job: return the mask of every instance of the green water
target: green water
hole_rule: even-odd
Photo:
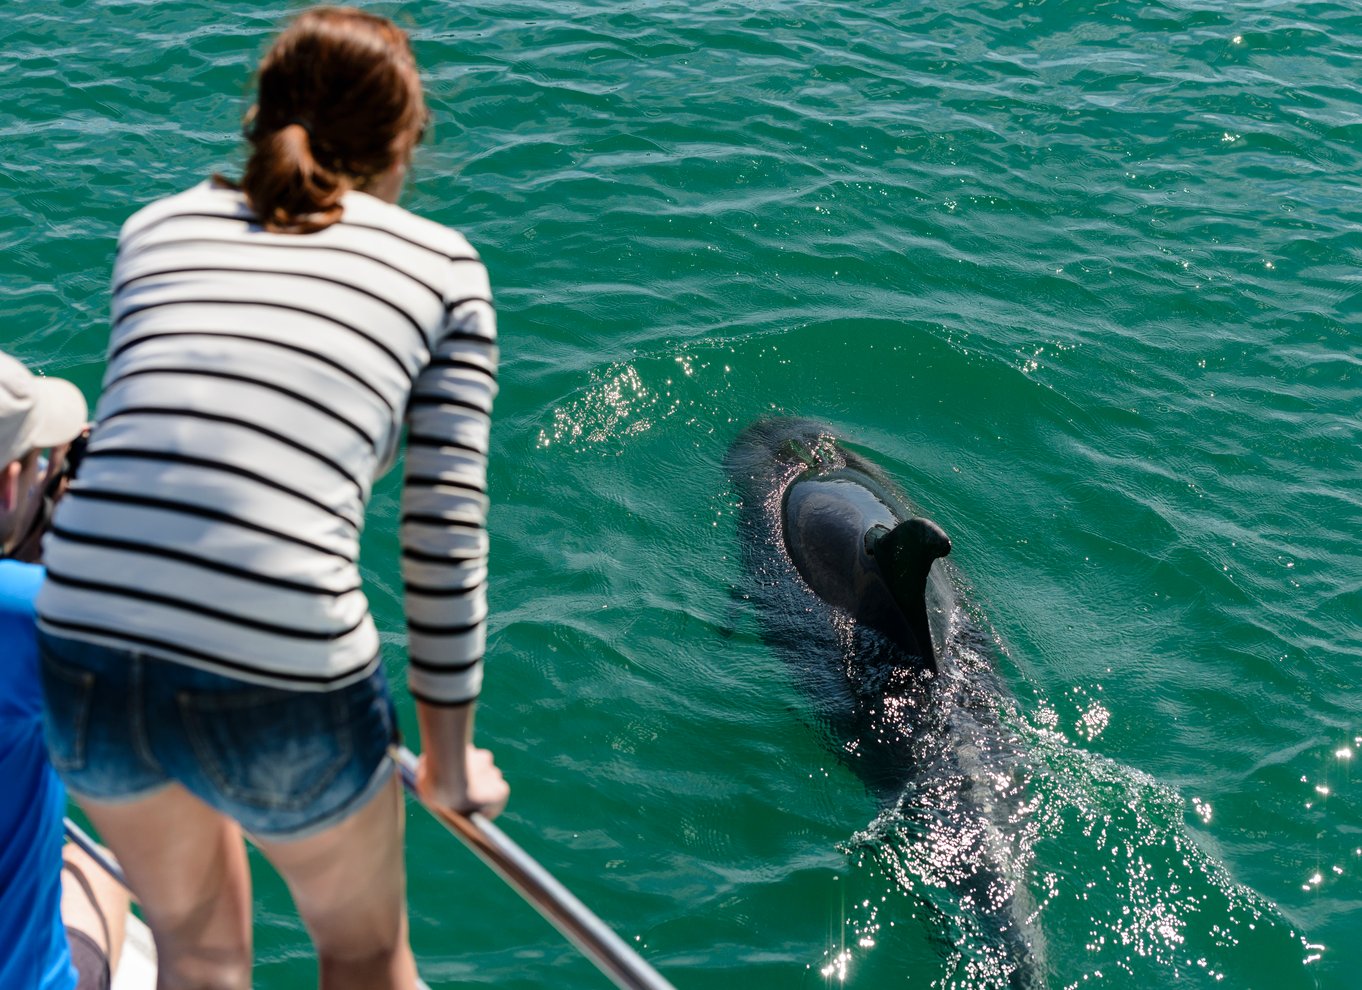
[[[1362,980],[1362,707],[1362,655],[1360,229],[1362,11],[1350,3],[1211,0],[674,3],[415,0],[371,5],[412,29],[437,123],[417,158],[405,205],[464,231],[486,256],[499,300],[504,356],[492,472],[493,620],[480,729],[514,787],[505,827],[680,987],[995,987],[978,945],[958,939],[950,895],[923,882],[921,848],[835,755],[804,696],[731,589],[743,579],[723,452],[743,425],[772,411],[823,418],[885,468],[953,535],[955,561],[999,640],[996,660],[1030,764],[1030,811],[1019,819],[1053,987],[1353,988]],[[6,315],[0,346],[97,394],[115,232],[137,205],[241,164],[238,128],[255,59],[290,4],[260,0],[4,0],[0,50],[0,243]],[[604,979],[428,820],[413,813],[409,854],[414,945],[431,986],[603,988]],[[258,863],[258,987],[285,990],[311,985],[310,949],[278,880]],[[401,670],[396,479],[377,489],[363,551],[392,672]]]

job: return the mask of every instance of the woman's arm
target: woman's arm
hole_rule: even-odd
[[[481,265],[464,264],[460,269],[466,280],[450,309],[444,331],[432,348],[431,361],[418,377],[408,407],[407,457],[401,524],[404,587],[409,649],[408,683],[418,706],[422,753],[417,783],[424,799],[458,812],[498,813],[505,805],[509,791],[489,752],[473,747],[474,708],[481,687],[487,605],[486,463],[498,357],[494,316]]]

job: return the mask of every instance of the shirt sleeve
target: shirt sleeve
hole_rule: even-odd
[[[492,403],[497,391],[496,376],[498,355],[494,310],[488,295],[450,301],[444,330],[432,349],[431,361],[416,380],[407,413],[408,435],[400,530],[409,649],[408,683],[413,696],[428,703],[455,707],[475,700],[481,688],[485,641],[487,562],[488,551],[486,473]],[[486,285],[485,272],[476,281]]]

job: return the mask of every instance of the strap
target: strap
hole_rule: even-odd
[[[62,868],[64,872],[69,872],[74,877],[88,899],[100,923],[104,938],[105,951],[111,951],[111,935],[106,916],[101,908],[92,886],[82,870],[75,864],[64,860]]]

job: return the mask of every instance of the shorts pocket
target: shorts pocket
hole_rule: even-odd
[[[296,692],[262,688],[225,692],[180,691],[177,698],[185,734],[205,775],[226,798],[264,809],[293,810],[303,809],[320,797],[352,759],[352,731],[345,703],[339,692]]]
[[[58,771],[71,772],[83,770],[86,763],[86,748],[96,676],[91,671],[69,666],[55,659],[46,651],[42,651],[40,668],[44,699],[44,735],[52,764]]]

